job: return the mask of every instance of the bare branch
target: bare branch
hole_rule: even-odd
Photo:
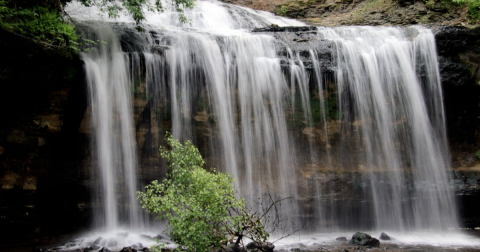
[[[271,208],[275,206],[275,209],[277,203],[287,199],[293,198],[291,197],[286,197],[288,198],[284,198],[274,201],[269,207],[263,214],[262,216],[257,219],[257,221],[262,219],[271,209]],[[272,200],[271,195],[269,195],[270,198],[273,202],[273,198]]]
[[[301,229],[296,229],[291,232],[279,238],[272,242],[273,243],[274,243],[280,240],[293,235]]]

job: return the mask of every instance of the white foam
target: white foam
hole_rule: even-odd
[[[419,231],[402,233],[393,231],[386,233],[395,240],[387,241],[380,240],[381,244],[396,244],[402,246],[433,246],[447,248],[451,248],[480,247],[480,238],[457,230],[452,230],[449,232]],[[355,233],[351,231],[345,231],[343,232],[319,233],[295,235],[285,238],[275,242],[276,249],[283,249],[298,248],[300,243],[306,246],[329,245],[338,244],[337,237],[346,237],[349,241]],[[375,238],[379,239],[381,231],[362,231]],[[272,237],[271,241],[275,241],[276,237]]]
[[[154,238],[159,235],[159,232],[148,230],[132,232],[128,229],[123,229],[118,229],[105,232],[99,231],[90,232],[79,236],[80,238],[71,241],[61,246],[54,248],[57,250],[73,250],[81,248],[88,248],[96,244],[98,250],[99,249],[105,247],[109,248],[111,250],[120,250],[125,247],[133,247],[137,246],[146,247],[150,247],[157,244]],[[166,242],[166,247],[171,248],[178,247],[167,238],[161,240]]]

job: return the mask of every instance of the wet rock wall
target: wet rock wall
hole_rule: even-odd
[[[90,136],[88,98],[84,84],[82,63],[78,58],[40,48],[27,40],[2,31],[0,42],[1,59],[0,64],[0,114],[2,121],[0,128],[0,224],[3,228],[0,234],[0,243],[12,243],[35,239],[39,241],[63,234],[74,232],[89,227],[92,210],[95,204],[91,201],[91,191],[94,186],[91,169]],[[454,27],[432,27],[436,35],[444,94],[448,133],[452,155],[453,170],[451,174],[454,179],[452,186],[456,192],[464,227],[480,227],[480,220],[477,213],[479,198],[479,159],[476,154],[480,148],[479,130],[480,102],[479,75],[479,30]],[[157,170],[165,165],[158,158],[156,151],[158,143],[149,142],[149,134],[164,132],[169,124],[168,107],[160,111],[152,109],[144,95],[139,90],[134,104],[136,113],[137,139],[141,152],[141,176],[146,182],[161,175]],[[325,186],[325,195],[338,197],[339,202],[353,207],[361,201],[362,190],[367,190],[361,182],[362,172],[327,169],[323,167],[310,167],[306,166],[298,169],[299,176],[307,179],[320,179]],[[314,28],[286,31],[276,28],[275,32],[269,29],[256,31],[271,33],[299,53],[306,63],[304,67],[309,68],[309,43],[322,43],[322,49],[317,52],[328,81],[333,81],[334,66],[331,60],[331,51],[334,45],[327,41],[315,41],[311,38]],[[212,135],[207,126],[213,123],[207,115],[199,114],[195,141],[208,157],[209,143],[205,141],[205,134]],[[163,124],[152,127],[148,120],[150,113],[162,113]],[[289,67],[285,44],[278,44],[278,50],[285,68]],[[306,129],[297,137],[307,141],[313,135],[322,135],[313,129]],[[311,201],[306,197],[301,199],[306,205],[303,215],[308,215]],[[330,211],[341,210],[345,208],[338,203]],[[306,185],[303,189],[307,196],[309,189]],[[312,169],[320,172],[313,176]],[[336,135],[331,130],[333,140]],[[358,213],[360,219],[365,215]],[[338,160],[342,159],[339,151]],[[214,163],[213,157],[209,162]]]
[[[16,243],[35,239],[39,242],[59,234],[77,231],[86,225],[89,211],[86,207],[90,197],[90,191],[84,184],[90,164],[85,165],[85,157],[88,156],[89,137],[79,132],[78,128],[84,114],[87,101],[87,96],[83,81],[83,64],[77,57],[54,48],[46,48],[24,38],[5,31],[0,31],[0,196],[0,244]]]

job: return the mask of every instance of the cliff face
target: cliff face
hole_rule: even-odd
[[[78,131],[78,126],[83,117],[87,97],[83,81],[83,68],[80,59],[58,50],[48,50],[29,40],[5,31],[0,31],[0,122],[0,227],[0,244],[6,244],[2,241],[16,242],[76,230],[88,224],[82,202],[90,200],[89,191],[84,188],[83,181],[85,172],[82,165],[88,145],[87,138]]]
[[[476,227],[480,225],[480,217],[474,212],[480,205],[480,114],[480,28],[472,28],[448,26],[433,28],[436,33],[437,50],[439,55],[439,64],[442,81],[447,125],[447,130],[452,158],[452,168],[454,180],[454,185],[463,225],[467,227]]]
[[[264,0],[222,0],[222,1],[271,12],[287,17],[299,19],[309,24],[319,26],[364,25],[394,25],[422,25],[431,27],[435,34],[443,91],[448,135],[452,157],[452,165],[455,177],[468,188],[468,197],[475,195],[480,195],[478,175],[480,168],[480,35],[480,27],[468,24],[466,7],[447,3],[447,1],[434,0],[426,1],[400,0],[396,1],[388,0],[278,0],[274,1]],[[465,206],[463,210],[465,214],[469,215],[468,210],[479,206]],[[463,195],[465,190],[461,190],[457,187],[458,194]],[[461,182],[462,178],[471,182],[465,183]],[[463,202],[475,202],[472,200],[463,200]]]
[[[409,25],[420,24],[425,25],[429,24],[444,25],[461,25],[467,23],[466,15],[467,11],[465,7],[449,4],[444,1],[435,0],[425,1],[403,0],[396,1],[392,0],[309,0],[305,1],[299,0],[221,0],[224,2],[242,5],[251,8],[272,12],[286,17],[299,19],[313,25],[329,26],[352,25]]]

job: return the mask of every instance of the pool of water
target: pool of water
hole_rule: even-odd
[[[467,230],[444,232],[427,231],[417,232],[407,232],[403,233],[397,232],[385,232],[393,239],[389,241],[380,240],[380,248],[368,248],[350,244],[348,242],[352,237],[355,232],[334,232],[328,233],[306,234],[293,235],[280,240],[275,243],[276,249],[278,251],[343,251],[414,251],[480,251],[480,230]],[[377,231],[365,231],[364,233],[370,234],[374,238],[379,239],[381,232]],[[345,237],[348,241],[337,241],[338,237]]]
[[[319,251],[323,252],[372,251],[389,251],[398,252],[407,251],[412,252],[416,251],[420,252],[429,251],[445,251],[480,252],[480,229],[474,230],[466,230],[446,232],[425,231],[421,232],[385,232],[394,240],[388,241],[380,240],[380,247],[376,248],[370,248],[349,244],[349,241],[356,232],[352,231],[321,233],[298,233],[281,239],[277,241],[278,237],[271,237],[270,241],[274,242],[276,252],[314,252]],[[137,249],[144,247],[149,247],[155,244],[154,237],[159,237],[168,243],[167,247],[173,248],[176,247],[168,238],[164,233],[152,231],[136,232],[132,232],[120,229],[112,232],[92,232],[81,235],[69,237],[64,237],[25,244],[12,244],[8,246],[0,246],[0,251],[23,252],[40,251],[33,248],[49,249],[53,252],[61,252],[84,251],[85,248],[93,248],[89,251],[98,251],[103,247],[107,247],[113,252],[119,251],[124,247],[137,247]],[[378,239],[380,236],[381,232],[377,231],[362,231]],[[337,241],[338,237],[345,237],[347,241]]]

